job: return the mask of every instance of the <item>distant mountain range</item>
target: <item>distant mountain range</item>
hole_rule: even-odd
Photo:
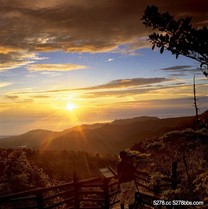
[[[116,120],[110,123],[101,123],[89,125],[82,125],[67,129],[61,132],[57,132],[46,130],[39,129],[30,131],[25,133],[21,135],[4,138],[0,139],[0,148],[9,148],[26,147],[32,149],[57,150],[70,150],[102,153],[109,154],[113,154],[117,153],[121,150],[132,146],[142,140],[145,140],[145,138],[162,136],[165,132],[173,130],[182,130],[188,128],[193,128],[195,125],[195,117],[193,116],[161,119],[156,117],[150,117],[145,116],[141,117],[137,117],[130,119],[124,119]],[[202,114],[207,119],[208,115],[208,111]]]

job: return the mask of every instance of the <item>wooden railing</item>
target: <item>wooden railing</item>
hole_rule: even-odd
[[[177,187],[177,185],[178,181],[176,177],[175,178],[169,177],[161,177],[159,181],[156,183],[151,182],[151,177],[149,173],[145,172],[138,171],[136,175],[136,180],[135,180],[139,195],[140,195],[140,202],[141,204],[145,204],[149,206],[153,206],[153,200],[160,200],[162,191],[169,189],[175,190]]]
[[[107,178],[97,177],[89,179],[83,180],[78,180],[75,176],[72,182],[65,184],[45,188],[41,188],[22,192],[3,196],[0,196],[0,209],[51,209],[55,208],[66,209],[108,209],[112,207],[119,202],[119,193],[120,193],[118,181],[116,177],[111,178]],[[160,198],[160,193],[164,187],[175,189],[177,185],[177,178],[167,178],[161,179],[161,184],[155,187],[150,185],[150,175],[145,172],[138,172],[135,181],[141,198],[139,203],[150,205],[148,206],[153,206],[152,201]]]
[[[75,178],[72,182],[66,184],[49,187],[31,190],[13,194],[2,196],[0,198],[0,209],[36,209],[50,209],[54,208],[81,209],[87,208],[89,209],[108,208],[115,204],[118,200],[116,197],[119,192],[118,187],[118,183],[116,179],[105,179],[98,177],[90,179],[77,181]]]

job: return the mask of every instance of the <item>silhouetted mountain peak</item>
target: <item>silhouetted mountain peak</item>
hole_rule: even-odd
[[[84,124],[72,127],[72,128],[65,129],[62,133],[67,134],[65,133],[69,133],[73,131],[81,131],[85,129],[86,131],[87,129],[91,130],[99,128],[105,125],[107,123],[97,123],[93,124]]]
[[[159,120],[159,119],[158,117],[142,116],[140,117],[136,117],[128,119],[117,119],[112,122],[112,124],[120,125],[125,124],[129,124],[139,122],[143,122],[151,120]]]
[[[111,123],[101,123],[89,125],[86,124],[67,129],[61,132],[56,132],[40,129],[33,130],[25,133],[21,135],[5,138],[0,140],[0,147],[8,147],[12,148],[20,146],[25,146],[32,149],[40,149],[43,147],[49,150],[79,150],[87,152],[92,152],[114,154],[119,152],[120,150],[125,149],[130,147],[134,144],[139,142],[145,140],[150,137],[160,137],[165,133],[169,131],[178,130],[183,130],[189,128],[195,128],[195,116],[168,118],[158,119],[160,118],[154,117],[143,116],[129,119],[124,119],[116,120]],[[204,112],[206,113],[201,114],[203,121],[207,122],[208,115],[208,111]]]
[[[35,130],[31,130],[21,135],[25,135],[38,134],[43,134],[52,133],[53,131],[42,129],[33,129]]]

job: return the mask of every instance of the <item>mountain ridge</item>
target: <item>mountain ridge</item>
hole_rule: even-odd
[[[146,138],[153,137],[157,136],[158,137],[162,135],[166,132],[174,130],[182,130],[188,128],[194,128],[195,122],[195,116],[180,117],[172,118],[165,118],[161,119],[156,117],[142,116],[129,119],[120,119],[115,120],[110,123],[85,124],[68,129],[58,132],[41,129],[32,130],[20,135],[0,139],[0,147],[5,148],[15,148],[23,146],[32,149],[62,150],[70,150],[92,152],[102,153],[109,154],[115,154],[121,150],[132,146],[139,141],[144,140]]]

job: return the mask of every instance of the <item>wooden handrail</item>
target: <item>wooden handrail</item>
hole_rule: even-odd
[[[74,182],[70,182],[70,183],[63,184],[49,187],[39,188],[31,190],[27,190],[22,192],[15,193],[7,195],[0,196],[0,202],[4,201],[2,200],[12,199],[24,196],[27,196],[39,193],[43,193],[51,190],[60,189],[66,187],[73,186]]]
[[[101,178],[99,177],[96,177],[88,179],[78,181],[77,183],[80,184],[85,184],[97,181],[101,180]]]
[[[120,201],[116,199],[117,195],[120,191],[118,179],[117,180],[116,176],[110,179],[105,179],[100,177],[96,177],[88,179],[80,180],[74,177],[74,181],[64,184],[43,188],[39,188],[22,192],[12,194],[8,195],[0,196],[0,206],[5,203],[11,203],[17,201],[25,201],[30,200],[35,202],[39,209],[51,209],[56,206],[61,205],[67,203],[72,203],[75,205],[67,205],[68,208],[82,209],[81,208],[80,202],[84,202],[86,204],[85,208],[94,208],[96,207],[87,206],[87,202],[94,202],[97,209],[101,205],[107,209],[114,204]],[[155,189],[147,185],[150,183],[150,175],[147,173],[142,171],[138,171],[136,175],[136,183],[138,187],[146,189],[145,190],[141,189],[140,193],[142,197],[147,197],[151,199],[155,198],[159,200],[159,195],[155,193]],[[158,188],[169,186],[171,187],[172,183],[178,183],[176,178],[165,177],[161,179],[161,183]],[[55,198],[61,197],[58,202],[52,203]],[[44,206],[45,201],[49,205]],[[28,208],[36,208],[32,206],[27,207]],[[46,193],[50,191],[52,193]],[[149,202],[144,204],[150,204]]]

